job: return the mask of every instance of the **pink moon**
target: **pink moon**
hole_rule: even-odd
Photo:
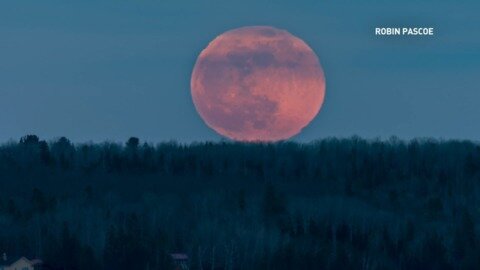
[[[193,101],[197,111],[206,124],[218,133],[233,140],[252,142],[269,142],[288,139],[297,134],[312,121],[321,109],[325,94],[325,77],[317,56],[305,42],[286,31],[266,26],[251,26],[228,31],[218,36],[200,53],[194,67],[191,79],[191,92]]]

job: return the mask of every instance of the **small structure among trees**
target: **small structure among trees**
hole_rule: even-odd
[[[21,259],[13,260],[9,260],[6,253],[3,253],[0,262],[0,270],[18,270],[38,270],[42,269],[43,263],[42,261],[38,259],[30,260],[24,257],[19,258]]]
[[[183,253],[172,253],[170,255],[172,259],[174,267],[175,270],[187,270],[189,269],[188,264],[189,259],[188,255],[187,255]]]

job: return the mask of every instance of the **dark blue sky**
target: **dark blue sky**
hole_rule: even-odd
[[[325,71],[327,83],[326,99],[320,115],[293,140],[306,141],[332,136],[346,137],[356,134],[366,138],[397,136],[401,138],[424,137],[472,139],[479,140],[480,133],[480,2],[472,0],[456,1],[356,1],[287,1],[195,1],[145,0],[129,1],[115,0],[101,1],[3,0],[0,4],[0,141],[17,138],[32,132],[47,140],[64,135],[76,142],[109,140],[122,141],[133,135],[152,142],[173,139],[183,142],[210,140],[220,140],[219,136],[206,126],[196,112],[191,101],[189,85],[191,72],[197,55],[216,35],[233,28],[251,25],[268,25],[287,30],[306,41],[318,55]],[[397,37],[374,37],[374,28],[384,26],[417,26],[435,27],[436,36],[427,38]]]

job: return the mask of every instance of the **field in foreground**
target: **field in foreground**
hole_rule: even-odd
[[[345,269],[476,269],[480,263],[480,240],[476,226],[480,217],[480,145],[469,141],[401,140],[374,141],[357,138],[323,140],[307,144],[287,143],[268,144],[206,143],[189,144],[163,143],[153,146],[132,138],[124,145],[112,143],[73,145],[65,137],[47,143],[30,134],[18,141],[0,145],[0,253],[40,258],[56,269],[174,269],[170,253],[184,253],[189,256],[190,269],[214,270]]]

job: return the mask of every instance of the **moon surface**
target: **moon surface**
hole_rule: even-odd
[[[191,93],[196,109],[206,124],[220,134],[235,140],[252,142],[256,141],[263,142],[285,140],[299,133],[318,113],[323,103],[325,94],[325,80],[323,70],[315,53],[305,42],[284,30],[266,26],[251,26],[228,31],[215,38],[200,54],[195,64],[191,79]]]

